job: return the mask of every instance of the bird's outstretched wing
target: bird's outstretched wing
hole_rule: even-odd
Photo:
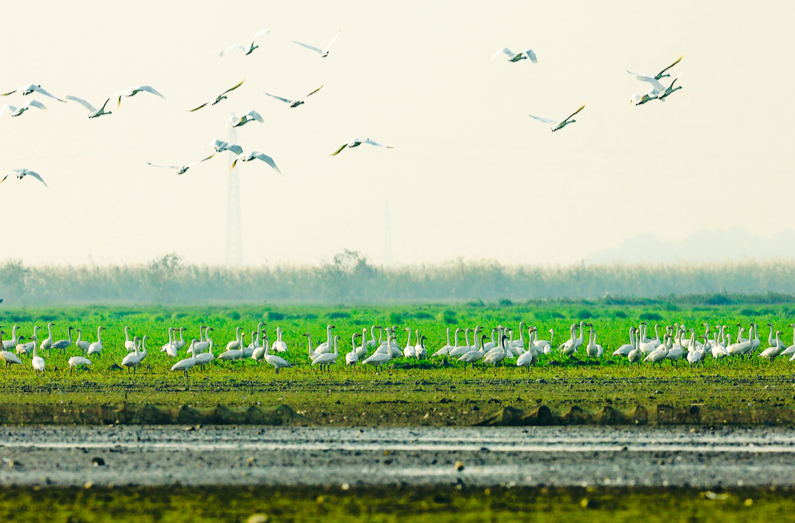
[[[48,187],[46,183],[38,173],[25,169],[17,169],[11,172],[16,173],[18,179],[23,179],[27,174],[35,178],[45,185],[45,187]]]
[[[569,120],[585,108],[586,104],[584,104],[565,119],[562,121],[565,122]]]
[[[546,124],[551,126],[555,125],[559,123],[557,120],[549,119],[544,118],[530,114],[529,115],[530,117],[542,122]]]
[[[83,99],[71,95],[67,95],[65,98],[68,100],[74,101],[78,103],[91,112],[97,112],[97,109],[87,101]],[[107,105],[107,99],[105,103]]]
[[[222,93],[220,94],[222,95],[226,94],[240,87],[246,80],[246,78],[244,78],[244,79],[234,86],[226,90]]]
[[[289,100],[285,98],[270,94],[271,93],[264,92],[266,95],[274,98],[289,104],[293,102],[292,100]]]
[[[0,116],[7,110],[11,111],[12,113],[16,111],[17,109],[16,107],[6,103],[6,105],[5,103],[1,109],[0,107]]]
[[[31,100],[25,104],[24,103],[24,107],[34,107],[47,111],[48,109],[44,104],[36,100]]]
[[[314,51],[320,54],[322,54],[322,50],[316,47],[306,44],[296,41],[292,41],[295,43],[309,49]]]
[[[653,86],[653,88],[661,92],[665,91],[665,87],[653,76],[638,75],[636,78],[637,80],[649,83]]]
[[[305,98],[307,98],[312,95],[316,93],[323,88],[323,85],[321,85],[321,86],[311,92],[304,97]]]
[[[251,45],[253,45],[256,40],[259,36],[266,35],[270,33],[270,29],[262,29],[255,34],[251,41]]]
[[[246,116],[249,116],[255,120],[261,123],[264,123],[264,120],[259,113],[258,113],[254,110],[252,110],[247,113],[246,112]]]
[[[183,166],[169,166],[153,164],[147,161],[148,165],[158,168],[168,169],[177,170],[181,168]]]
[[[658,80],[659,80],[666,71],[667,71],[676,65],[683,59],[683,55],[682,55],[670,65],[662,70],[656,75],[653,77]]]
[[[147,85],[143,86],[139,86],[134,89],[137,91],[145,91],[153,94],[162,98],[166,98],[164,96],[152,87]]]
[[[341,31],[340,29],[337,34],[335,36],[329,43],[326,47],[326,51],[328,51],[339,35]]]
[[[495,58],[501,53],[504,53],[510,57],[508,58],[513,58],[514,54],[506,47],[505,48],[499,49],[494,53],[491,59],[493,60]]]
[[[529,49],[525,51],[524,52],[530,60],[531,62],[535,64],[538,60],[536,55],[532,49]]]
[[[346,143],[341,146],[334,152],[329,156],[334,156],[338,154],[344,149],[346,148],[348,144]]]
[[[66,103],[66,101],[55,96],[51,94],[44,89],[38,86],[33,86],[33,90],[39,93],[57,100],[61,102]]]
[[[376,146],[388,148],[392,148],[394,147],[390,146],[383,145],[371,140],[369,138],[364,140],[361,142]]]
[[[194,112],[204,107],[209,104],[212,100],[209,100],[192,109],[189,109],[188,112]]]
[[[282,174],[278,167],[276,165],[273,159],[269,156],[259,152],[254,151],[252,154],[253,157],[259,159],[263,161],[269,165],[280,174]]]
[[[230,46],[221,52],[220,52],[219,56],[222,57],[228,52],[232,50],[239,50],[245,52],[247,50],[245,46],[239,45],[230,45]]]

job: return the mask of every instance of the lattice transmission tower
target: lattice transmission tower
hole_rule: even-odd
[[[238,167],[236,165],[228,174],[227,217],[226,248],[226,266],[240,266],[242,263],[242,233],[239,178]],[[228,124],[229,130],[228,140],[230,144],[236,143],[236,128],[232,127],[231,122]],[[229,166],[236,156],[232,151],[229,151]],[[234,120],[235,116],[233,113],[229,120]]]

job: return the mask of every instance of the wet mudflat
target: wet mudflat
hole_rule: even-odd
[[[587,427],[359,428],[142,426],[78,427],[6,427],[0,430],[0,484],[7,486],[160,486],[285,485],[366,487],[396,485],[427,485],[473,487],[518,486],[545,487],[790,487],[795,477],[795,431],[773,427],[736,428],[674,427]]]

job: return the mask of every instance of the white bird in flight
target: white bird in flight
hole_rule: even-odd
[[[8,92],[4,93],[0,93],[0,96],[7,96],[13,93],[21,90],[23,95],[28,95],[34,92],[37,92],[44,95],[65,103],[65,100],[59,98],[51,94],[41,87],[40,85],[30,84],[31,85],[22,86]]]
[[[166,98],[162,94],[150,86],[146,85],[142,86],[137,86],[129,88],[120,92],[118,96],[117,109],[120,105],[122,97],[130,97],[134,96],[140,92],[148,92],[162,98]]]
[[[668,87],[664,86],[660,81],[652,77],[637,77],[638,79],[651,84],[652,86],[647,92],[642,95],[633,95],[630,100],[630,104],[641,105],[653,100],[665,101],[665,99],[676,91],[682,89],[682,86],[674,87],[674,84],[681,78],[682,74],[681,72],[671,83]]]
[[[378,143],[369,139],[362,139],[356,138],[346,143],[341,146],[334,152],[329,156],[334,156],[340,153],[343,149],[348,148],[355,148],[364,143],[380,147],[393,148],[392,146],[386,146]]]
[[[258,159],[263,161],[269,165],[281,175],[281,172],[276,165],[273,159],[269,156],[264,154],[257,151],[251,151],[251,152],[239,154],[235,159],[228,170],[231,171],[236,165],[238,161],[243,162],[248,162],[253,160]]]
[[[252,40],[248,47],[241,45],[231,45],[221,52],[219,56],[223,57],[225,54],[231,50],[240,50],[244,52],[244,56],[249,56],[252,52],[260,46],[255,45],[255,41],[259,36],[266,35],[271,31],[267,29],[264,29],[257,32],[252,39]]]
[[[227,94],[232,91],[238,88],[245,82],[246,78],[243,79],[243,80],[234,86],[226,90],[214,98],[206,101],[200,105],[192,109],[188,110],[188,112],[194,112],[204,107],[209,104],[211,105],[215,105],[227,98]]]
[[[515,54],[506,47],[496,51],[492,56],[492,60],[497,57],[501,53],[505,53],[508,57],[508,61],[513,62],[517,62],[525,59],[529,59],[533,63],[537,63],[537,57],[533,50],[531,49]]]
[[[74,96],[68,95],[66,97],[67,100],[75,101],[84,107],[89,111],[88,119],[89,119],[111,114],[111,111],[104,111],[108,103],[116,94],[116,93],[107,98],[103,104],[99,109],[96,108],[86,100]]]
[[[630,71],[626,71],[629,73],[639,78],[637,79],[644,81],[649,81],[643,78],[651,78],[655,80],[660,80],[661,78],[670,76],[670,74],[666,74],[666,72],[677,64],[683,59],[683,55],[678,58],[678,59],[668,66],[656,74],[648,73],[635,73]]]
[[[47,111],[48,109],[42,103],[35,100],[30,100],[19,107],[13,106],[9,104],[4,104],[2,108],[0,108],[0,116],[8,109],[11,113],[11,117],[17,117],[21,115],[25,112],[31,107],[35,107],[42,110]]]
[[[320,54],[323,59],[328,56],[331,46],[340,34],[341,29],[334,37],[331,41],[324,49],[320,49],[316,47],[296,41],[292,42],[314,51]]]
[[[47,187],[47,185],[39,174],[33,171],[29,170],[25,168],[16,169],[12,170],[9,174],[16,174],[17,179],[21,179],[28,175],[29,175],[37,179]]]
[[[217,139],[209,143],[208,148],[212,147],[217,153],[225,151],[230,151],[237,155],[243,154],[243,150],[241,146],[236,144],[231,144],[225,141],[219,140]]]
[[[559,121],[555,120],[542,118],[531,114],[530,116],[535,119],[547,124],[551,127],[551,131],[554,132],[561,129],[567,125],[577,121],[572,119],[573,117],[585,108],[586,104],[583,104],[580,108],[563,120]]]
[[[178,175],[184,174],[192,166],[210,159],[216,154],[214,153],[207,157],[189,164],[178,166],[170,166],[158,165],[147,162],[149,166],[160,168],[176,170]]]
[[[232,127],[235,128],[240,127],[252,121],[256,121],[264,124],[264,120],[259,113],[252,109],[241,117],[237,118],[230,117],[228,121],[230,122]]]
[[[323,88],[323,84],[320,87],[314,90],[305,96],[301,99],[292,100],[284,98],[265,92],[266,95],[286,103],[289,104],[289,108],[294,108],[299,106],[305,103],[305,99],[312,95],[316,93]]]

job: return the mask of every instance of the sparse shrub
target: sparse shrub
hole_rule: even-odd
[[[738,313],[744,316],[758,316],[759,314],[756,310],[748,308],[743,309]]]
[[[593,314],[590,311],[586,310],[580,310],[576,315],[577,318],[582,319],[588,319],[593,318]]]
[[[618,310],[613,313],[613,315],[614,317],[623,319],[627,318],[627,314],[621,310]]]
[[[270,321],[274,321],[283,320],[286,316],[282,313],[281,313],[274,311],[268,311],[266,315],[267,320]],[[316,315],[315,318],[317,317]]]
[[[513,304],[513,302],[509,299],[504,298],[499,300],[499,305],[502,306],[512,306]]]
[[[346,319],[351,317],[350,313],[341,311],[336,311],[338,312],[332,312],[327,315],[331,319]]]
[[[641,313],[639,316],[641,320],[648,321],[661,321],[663,318],[660,314],[652,312],[644,312],[646,313]]]

